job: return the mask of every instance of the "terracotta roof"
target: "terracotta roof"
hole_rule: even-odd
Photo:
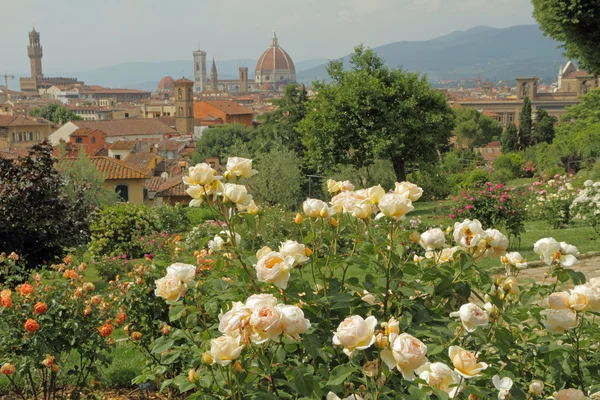
[[[105,145],[96,152],[95,156],[99,156],[108,157],[108,148],[104,146],[107,146]]]
[[[563,79],[573,79],[582,76],[591,76],[591,75],[588,71],[582,70],[579,70],[571,72],[562,78]]]
[[[176,126],[176,117],[174,116],[160,116],[162,117],[154,118],[154,119],[159,121],[168,126],[171,127],[175,128]],[[202,124],[202,119],[195,118],[194,121],[194,126],[201,126]]]
[[[26,157],[30,154],[28,149],[16,148],[8,148],[10,149],[6,149],[0,150],[0,158],[11,159],[16,159],[19,157]]]
[[[106,180],[137,179],[147,179],[151,177],[148,174],[137,169],[119,160],[108,157],[95,157],[97,156],[88,158],[95,165],[96,169],[105,175]],[[62,165],[69,165],[75,162],[77,158],[64,158],[59,160],[58,165],[60,169]]]
[[[99,132],[103,133],[103,132],[97,129],[84,128],[80,128],[70,134],[71,137],[86,137],[96,132]]]
[[[144,188],[148,190],[150,192],[157,192],[162,184],[166,181],[166,178],[160,177],[161,176],[155,177],[157,176],[153,177],[152,177],[144,182]]]
[[[276,47],[273,46],[269,48],[262,54],[257,63],[256,68],[256,74],[257,76],[261,74],[261,71],[284,70],[288,70],[292,73],[295,73],[295,67],[293,62],[291,58],[287,52],[277,45]]]
[[[191,156],[196,150],[195,146],[193,147],[186,147],[179,151],[178,154],[178,155],[183,156]]]
[[[175,176],[166,179],[161,185],[158,190],[159,196],[162,197],[181,196],[190,197],[186,192],[186,187],[182,180],[182,176]]]
[[[119,89],[105,88],[101,87],[99,88],[93,87],[89,87],[86,89],[80,90],[80,94],[95,94],[93,93],[100,94],[140,94],[149,95],[152,93],[145,91],[134,89]]]
[[[175,81],[173,82],[176,84],[193,84],[194,82],[190,80],[185,78],[182,78]]]
[[[178,151],[182,149],[186,146],[186,142],[179,141],[173,140],[163,140],[158,143],[157,144],[157,150],[160,151],[169,151],[176,150]]]
[[[491,142],[484,146],[487,147],[501,147],[501,141],[493,141],[495,142]]]
[[[0,115],[0,126],[45,126],[51,123],[40,117],[26,117],[19,115],[14,116],[4,115]]]
[[[154,166],[157,157],[156,154],[152,153],[138,152],[140,153],[131,153],[125,158],[124,163],[128,164],[134,168],[139,170],[144,171],[148,174],[150,174]]]
[[[242,106],[237,103],[233,101],[225,100],[204,100],[200,101],[208,104],[224,112],[228,115],[238,115],[253,114],[254,112],[249,108]]]
[[[136,140],[120,140],[110,144],[108,148],[112,150],[130,150],[135,147],[138,142],[140,141]]]
[[[161,79],[161,80],[158,85],[158,90],[172,90],[174,87],[174,80],[170,76],[166,76]]]
[[[107,137],[140,135],[159,134],[176,134],[175,130],[155,119],[125,119],[123,120],[95,121],[72,121],[78,128],[84,128],[99,129],[106,133]]]

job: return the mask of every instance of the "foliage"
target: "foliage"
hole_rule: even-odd
[[[154,210],[144,205],[136,205],[128,203],[122,203],[110,207],[106,207],[99,211],[91,226],[91,242],[89,248],[93,256],[97,259],[106,256],[120,256],[124,254],[129,258],[141,258],[145,254],[144,249],[139,242],[139,238],[159,231],[161,227],[159,218]]]
[[[256,162],[259,167],[261,172],[255,176],[255,180],[252,186],[252,192],[257,200],[259,200],[264,204],[272,206],[277,205],[288,209],[296,206],[301,198],[301,188],[305,178],[301,170],[301,161],[297,156],[295,151],[281,144],[272,147],[267,153],[258,153],[256,156]]]
[[[209,128],[203,131],[201,139],[197,143],[196,150],[191,159],[192,164],[203,163],[209,157],[218,157],[221,161],[225,160],[230,153],[230,148],[234,145],[239,145],[250,142],[255,134],[255,129],[252,127],[247,127],[241,124],[228,124],[224,125],[220,125]]]
[[[570,213],[575,219],[582,220],[593,229],[599,239],[600,237],[600,181],[594,182],[591,180],[584,181],[584,187],[573,201],[570,207]]]
[[[504,169],[510,173],[509,179],[520,177],[522,173],[522,169],[525,162],[522,153],[502,153],[494,162],[494,169]]]
[[[121,275],[125,275],[130,269],[132,265],[133,265],[131,261],[127,259],[127,257],[124,253],[122,256],[116,256],[104,257],[101,259],[92,263],[92,266],[95,268],[102,280],[108,282],[114,280],[117,276]]]
[[[183,232],[187,230],[190,222],[188,218],[187,211],[180,203],[173,206],[166,204],[159,206],[154,209],[158,217],[160,226],[162,232],[171,233]]]
[[[60,125],[61,125],[74,120],[81,120],[81,118],[73,112],[64,106],[60,104],[54,103],[49,103],[45,106],[40,108],[38,107],[34,108],[30,113],[31,116],[41,117]]]
[[[73,266],[67,258],[66,263],[54,266],[55,270],[42,275],[34,274],[30,282],[18,286],[14,292],[7,290],[2,291],[2,300],[0,328],[3,333],[0,337],[0,364],[15,366],[15,373],[8,376],[14,386],[15,392],[23,398],[40,398],[47,400],[63,397],[68,384],[72,398],[79,398],[80,393],[87,387],[91,378],[97,378],[109,361],[105,353],[113,342],[110,336],[113,329],[123,324],[126,315],[110,300],[97,293],[93,284],[84,281],[80,274],[86,265]],[[16,380],[26,382],[20,388],[15,385]],[[70,361],[77,356],[77,364]],[[51,282],[42,284],[42,278]]]
[[[439,165],[433,164],[429,164],[419,170],[409,174],[408,179],[416,184],[423,189],[423,200],[441,200],[447,198],[452,192],[448,179],[447,170]]]
[[[499,122],[482,114],[482,113],[474,109],[466,108],[459,108],[454,110],[456,117],[456,125],[454,130],[457,142],[462,145],[466,145],[470,149],[484,145],[499,139],[502,133],[502,128]]]
[[[65,249],[87,242],[89,235],[89,220],[93,212],[84,195],[89,185],[83,185],[75,189],[71,197],[66,197],[63,193],[64,184],[54,166],[52,155],[52,147],[47,143],[34,145],[29,155],[14,161],[0,158],[0,249],[8,253],[15,252],[23,259],[28,270],[46,263],[50,263],[65,256]]]
[[[518,141],[520,150],[530,146],[532,143],[532,109],[531,102],[528,96],[524,96],[523,103],[519,118],[519,126],[518,135],[519,139]]]
[[[482,185],[489,180],[489,173],[487,170],[480,168],[476,168],[468,173],[461,176],[462,180],[458,185],[463,188],[468,188],[477,187]]]
[[[487,181],[486,183],[464,191],[454,199],[457,204],[451,210],[450,218],[455,219],[460,218],[477,219],[485,226],[493,226],[497,229],[505,229],[509,236],[518,240],[520,236],[525,230],[524,224],[526,217],[524,205],[520,205],[518,195],[511,188],[501,184],[493,184]]]
[[[598,27],[598,16],[600,12],[600,6],[596,1],[574,0],[532,0],[534,7],[533,14],[544,33],[561,42],[566,51],[567,58],[578,59],[591,73],[596,75],[600,73],[600,46],[600,31]]]
[[[558,174],[545,181],[537,181],[531,184],[528,189],[529,197],[527,200],[526,209],[530,219],[543,219],[555,229],[567,226],[572,218],[570,207],[578,192],[576,187],[572,183],[571,176]]]
[[[454,148],[453,150],[443,154],[442,161],[443,168],[449,173],[461,173],[470,171],[476,168],[480,165],[484,164],[484,161],[480,154],[468,149]]]
[[[514,123],[509,124],[501,138],[502,150],[503,153],[514,152],[519,150],[519,133],[517,128]]]
[[[442,93],[432,88],[425,79],[416,74],[387,68],[382,60],[371,50],[358,46],[350,59],[351,70],[344,70],[342,61],[331,61],[327,69],[332,83],[315,82],[314,89],[317,94],[311,102],[306,116],[299,126],[311,165],[320,172],[331,169],[338,164],[349,164],[359,168],[369,165],[376,159],[386,159],[392,161],[398,182],[406,178],[406,163],[424,163],[438,158],[438,150],[445,150],[453,127],[453,115]]]
[[[187,217],[189,221],[189,225],[194,226],[194,227],[208,220],[216,218],[214,210],[207,206],[201,207],[189,207],[184,209],[186,213]]]
[[[556,118],[551,116],[543,109],[538,109],[535,122],[532,140],[533,144],[542,143],[552,143],[555,135],[555,131],[554,126],[558,120]]]

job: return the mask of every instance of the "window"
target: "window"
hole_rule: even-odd
[[[121,160],[121,156],[119,155],[115,155],[115,159],[120,160]]]
[[[181,99],[182,99],[183,96],[182,95],[183,93],[181,88],[179,88],[178,91],[178,98]]]
[[[79,138],[76,138],[76,143],[83,143],[83,139],[81,137],[77,137]]]
[[[36,132],[36,140],[39,141],[40,141],[40,133],[38,132]]]
[[[188,98],[191,98],[192,96],[192,89],[190,88],[188,88]]]
[[[96,138],[94,137],[91,138],[91,143],[95,143],[96,142]]]
[[[266,81],[270,80],[270,76],[265,76],[265,80],[268,80]]]
[[[200,71],[200,67],[198,62],[196,62],[196,71]]]
[[[126,185],[118,185],[115,187],[115,191],[119,196],[121,200],[121,201],[126,202],[129,200],[128,191],[128,186]]]
[[[125,118],[129,118],[129,113],[125,113]]]

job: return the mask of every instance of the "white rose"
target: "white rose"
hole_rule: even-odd
[[[366,219],[370,217],[373,213],[374,211],[374,206],[371,204],[367,203],[363,203],[361,204],[357,204],[354,208],[351,214],[355,217],[361,219]]]
[[[504,264],[508,264],[516,268],[520,269],[525,268],[527,267],[527,263],[525,259],[523,258],[519,252],[511,252],[504,255],[501,259]]]
[[[255,204],[254,200],[252,200],[246,205],[237,205],[237,207],[240,212],[247,213],[253,215],[254,215],[258,214],[260,210],[258,206]]]
[[[223,194],[225,198],[234,203],[238,205],[248,205],[252,200],[252,195],[248,194],[246,186],[237,184],[227,183],[223,185]]]
[[[575,286],[572,292],[575,293],[580,294],[586,297],[588,304],[588,309],[592,311],[600,311],[600,287],[591,285],[592,284],[588,283],[587,284]]]
[[[444,247],[446,243],[446,238],[444,232],[439,228],[435,228],[427,231],[421,234],[420,237],[419,244],[426,250],[432,250]]]
[[[473,332],[479,327],[486,327],[489,322],[489,318],[487,312],[482,309],[478,306],[472,303],[468,303],[461,306],[458,312],[454,312],[450,314],[450,317],[459,317],[461,321],[463,326],[467,332]]]
[[[460,379],[458,375],[449,367],[446,364],[439,362],[427,363],[421,367],[416,371],[420,379],[424,380],[430,388],[441,390],[448,393],[449,397],[454,397],[457,391],[460,390],[458,386]],[[424,385],[420,384],[421,388]]]
[[[590,187],[592,186],[594,182],[591,180],[587,180],[583,183],[584,187]]]
[[[256,254],[256,258],[259,259],[265,256],[273,251],[270,247],[267,246],[263,246],[262,248],[258,250]]]
[[[277,341],[279,336],[282,332],[281,313],[273,306],[266,305],[258,308],[255,308],[250,317],[249,323],[253,331],[251,339],[254,344],[258,344],[263,343],[270,339]]]
[[[562,334],[567,330],[575,328],[577,325],[577,318],[576,314],[573,310],[569,309],[548,309],[541,312],[542,315],[545,315],[546,320],[541,321],[549,333],[558,334]]]
[[[543,392],[544,388],[544,383],[539,380],[535,380],[530,383],[529,388],[529,392],[536,396],[540,396]]]
[[[376,301],[374,295],[369,292],[365,290],[363,291],[364,295],[360,299],[370,305],[374,305]]]
[[[219,331],[230,336],[240,336],[248,325],[250,316],[252,311],[244,303],[238,302],[234,302],[232,305],[232,309],[219,316]]]
[[[303,208],[304,212],[308,217],[313,218],[326,218],[330,216],[330,211],[327,204],[323,201],[318,199],[308,199],[303,202]]]
[[[369,199],[371,204],[377,204],[380,200],[385,194],[385,191],[381,185],[377,185],[369,188],[366,191],[367,196]]]
[[[539,255],[542,260],[547,264],[545,265],[551,265],[552,262],[557,253],[560,255],[561,244],[553,238],[544,238],[537,241],[534,245],[534,252]]]
[[[423,189],[414,184],[409,182],[399,182],[401,183],[396,182],[395,185],[394,193],[401,195],[411,200],[411,202],[414,202],[421,198],[423,193]]]
[[[375,339],[374,331],[377,324],[377,319],[373,316],[363,319],[361,316],[355,315],[347,318],[341,322],[334,334],[333,341],[334,345],[340,345],[344,347],[343,351],[350,357],[354,354],[356,350],[363,350],[368,348],[374,343]]]
[[[546,300],[547,305],[552,309],[558,310],[565,309],[569,308],[569,300],[570,294],[565,291],[561,292],[557,292],[550,294]]]
[[[306,255],[306,249],[305,245],[292,240],[288,240],[280,244],[279,251],[284,257],[290,256],[294,258],[294,265],[300,265],[306,263],[309,259]]]
[[[390,217],[395,220],[398,220],[403,217],[409,212],[413,210],[414,208],[410,199],[401,195],[394,193],[386,193],[380,200],[378,206],[381,212],[376,218],[380,218],[384,216]]]
[[[327,188],[328,192],[332,193],[336,193],[340,191],[341,189],[341,182],[333,180],[334,179],[328,179],[327,182]]]
[[[588,306],[588,302],[587,297],[583,294],[575,292],[572,291],[570,295],[569,296],[569,307],[574,310],[578,311],[582,311],[586,309]]]
[[[268,306],[275,307],[278,302],[276,298],[271,294],[257,294],[255,295],[249,296],[244,305],[252,311],[261,307]]]
[[[482,375],[482,371],[489,366],[483,362],[478,362],[476,355],[458,346],[450,346],[449,351],[449,357],[453,364],[456,373],[467,379]]]
[[[207,247],[215,252],[223,249],[225,242],[218,234],[214,238],[207,243]]]
[[[211,184],[213,181],[222,179],[222,177],[217,175],[216,171],[209,165],[205,163],[200,163],[195,166],[190,167],[188,170],[188,176],[184,176],[183,179],[184,184],[189,185],[204,185]]]
[[[199,207],[202,205],[203,201],[203,197],[206,193],[204,186],[192,185],[193,186],[189,186],[186,190],[186,193],[191,196],[193,200],[190,201],[189,206],[192,207]]]
[[[167,301],[175,301],[179,299],[185,292],[185,285],[178,279],[174,277],[170,276],[166,276],[155,281],[155,295],[164,299]]]
[[[581,391],[577,389],[570,388],[568,389],[564,389],[560,390],[554,398],[556,400],[585,400],[586,398],[585,394]]]
[[[170,276],[178,280],[188,287],[194,284],[194,280],[196,276],[196,268],[194,265],[179,263],[175,263],[167,268],[167,276]]]
[[[258,172],[252,168],[252,161],[253,160],[239,157],[229,157],[226,166],[227,171],[229,171],[232,176],[240,177],[249,178]]]
[[[275,252],[271,252],[259,260],[255,266],[257,273],[257,277],[260,282],[272,283],[277,287],[281,289],[286,289],[290,276],[290,272],[293,267],[295,261],[293,257],[289,256],[285,256],[280,253]]]
[[[486,229],[486,240],[488,248],[487,252],[488,256],[497,256],[499,257],[505,255],[507,249],[509,245],[509,241],[507,237],[499,231],[495,229]]]
[[[381,351],[380,356],[383,362],[392,370],[395,366],[403,375],[404,379],[412,381],[415,377],[415,370],[427,363],[427,349],[426,345],[416,338],[406,332],[399,335],[395,333],[391,333],[389,337],[390,347]]]
[[[310,321],[304,317],[304,313],[299,307],[292,305],[285,305],[281,304],[276,306],[281,316],[281,328],[286,336],[296,341],[300,339],[299,335],[307,331],[311,326]]]
[[[480,241],[486,238],[486,234],[478,220],[472,220],[466,219],[462,222],[456,222],[454,226],[454,231],[453,235],[456,243],[464,248],[470,248],[477,247]]]
[[[226,335],[211,340],[211,348],[209,353],[212,357],[214,361],[213,362],[223,366],[226,366],[239,357],[244,347],[244,346],[241,342],[241,337],[234,337]]]
[[[354,394],[351,395],[343,399],[342,399],[332,392],[329,392],[326,397],[326,400],[364,400],[361,396]]]
[[[510,399],[510,390],[513,386],[513,382],[511,378],[507,377],[500,379],[499,375],[495,375],[492,380],[494,387],[499,391],[498,398],[499,400]]]

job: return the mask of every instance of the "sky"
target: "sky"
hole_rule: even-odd
[[[218,1],[196,0],[1,0],[3,38],[0,42],[0,73],[27,74],[30,68],[27,55],[28,33],[34,24],[40,35],[44,52],[43,69],[45,74],[58,71],[86,71],[106,66],[135,61],[166,61],[191,59],[191,53],[199,47],[218,60],[257,59],[270,44],[273,29],[277,31],[281,45],[296,62],[314,59],[333,59],[347,54],[359,43],[374,47],[398,41],[426,40],[458,30],[464,30],[481,25],[501,28],[521,24],[532,24],[532,6],[529,0],[222,0]]]

